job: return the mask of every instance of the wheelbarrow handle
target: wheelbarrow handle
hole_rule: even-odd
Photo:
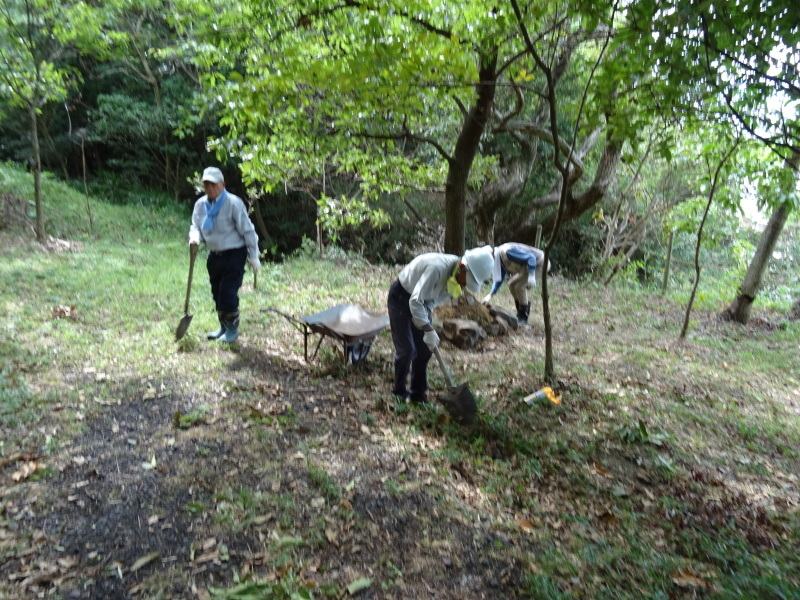
[[[447,383],[449,388],[454,388],[455,386],[451,375],[449,369],[446,364],[442,356],[438,346],[434,348],[434,353],[437,359],[442,370]]]

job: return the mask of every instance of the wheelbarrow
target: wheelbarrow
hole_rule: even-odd
[[[307,362],[313,361],[323,340],[328,337],[341,343],[343,361],[345,365],[349,362],[355,365],[362,362],[366,357],[376,336],[389,326],[389,315],[374,315],[356,304],[341,304],[320,312],[304,316],[299,319],[273,308],[261,309],[261,312],[273,312],[285,318],[304,334],[304,357]],[[313,354],[309,359],[309,337],[315,334],[320,336]]]

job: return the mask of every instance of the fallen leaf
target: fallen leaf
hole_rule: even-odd
[[[609,478],[613,478],[613,475],[608,471],[596,463],[593,463],[594,470],[599,474],[605,477]]]
[[[214,551],[207,552],[196,558],[194,562],[197,564],[204,564],[202,563],[218,560],[220,557],[220,552],[217,550],[212,550]]]
[[[20,469],[12,474],[12,478],[15,482],[19,482],[29,477],[33,474],[39,469],[39,465],[37,461],[33,461],[24,463]]]
[[[523,531],[527,533],[532,533],[534,529],[534,525],[529,521],[518,516],[515,516],[515,521],[518,527]]]
[[[688,570],[680,570],[672,573],[672,581],[680,587],[687,588],[699,588],[706,589],[710,587],[710,583]]]
[[[144,566],[161,556],[161,551],[156,551],[139,558],[136,560],[130,569],[131,572],[135,572]]]
[[[67,557],[64,557],[57,560],[59,566],[63,569],[70,569],[74,567],[78,564],[78,558],[75,556],[71,556]]]
[[[253,518],[253,523],[257,525],[263,524],[275,518],[274,513],[270,513],[265,515],[260,515]]]
[[[354,581],[348,585],[347,590],[350,595],[354,595],[361,591],[370,587],[372,583],[372,580],[368,578],[359,578]]]
[[[619,522],[616,516],[615,516],[609,512],[605,512],[599,516],[600,521],[604,523],[605,525],[610,526],[617,526]]]
[[[325,535],[329,542],[337,546],[338,546],[337,535],[335,531],[331,528],[326,528],[325,531]]]

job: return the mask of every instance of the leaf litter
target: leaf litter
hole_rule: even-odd
[[[714,531],[733,521],[755,552],[787,543],[787,533],[768,507],[798,511],[792,458],[777,458],[770,475],[776,486],[758,499],[736,487],[737,481],[697,450],[695,467],[687,473],[652,419],[632,408],[628,440],[618,435],[620,417],[597,409],[609,386],[649,408],[655,396],[675,393],[699,403],[709,394],[695,376],[672,382],[631,372],[608,352],[564,362],[558,405],[549,402],[520,409],[519,399],[542,386],[532,375],[490,376],[477,389],[484,395],[483,418],[471,435],[457,432],[433,413],[388,411],[384,400],[391,376],[391,344],[381,336],[362,369],[343,372],[335,365],[304,365],[291,331],[271,328],[264,339],[256,339],[221,357],[237,386],[221,391],[190,377],[192,354],[181,376],[140,382],[107,370],[83,373],[88,399],[83,428],[62,438],[43,466],[34,454],[4,463],[3,519],[0,523],[0,590],[20,599],[54,593],[75,598],[141,597],[204,598],[219,589],[235,590],[236,577],[253,577],[265,583],[241,583],[239,590],[262,591],[278,585],[331,593],[390,598],[421,597],[454,598],[511,597],[521,593],[529,573],[547,573],[563,592],[589,597],[603,575],[575,555],[580,545],[627,544],[622,514],[634,506],[655,548],[667,548],[662,519],[679,531]],[[673,597],[713,591],[717,575],[711,566],[698,563],[668,571]],[[505,472],[519,476],[518,440],[509,438],[507,427],[526,428],[539,445],[540,471],[507,482]],[[534,325],[526,335],[495,343],[495,353],[507,361],[519,353],[540,352],[544,341]],[[470,352],[452,350],[463,373],[470,374],[476,361],[491,358],[480,349]],[[569,558],[570,568],[551,567],[537,562],[547,547]],[[474,454],[450,459],[451,436],[466,435]],[[584,362],[604,361],[601,376],[571,376],[571,368]],[[556,339],[566,347],[586,345],[571,328]],[[644,453],[641,441],[659,440],[657,455]],[[665,514],[662,498],[675,498],[681,505]],[[608,336],[621,336],[625,328],[618,326],[603,335]],[[218,350],[202,348],[199,353],[215,357]],[[278,349],[295,347],[293,359]],[[55,418],[41,430],[59,426]]]

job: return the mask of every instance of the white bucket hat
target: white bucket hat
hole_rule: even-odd
[[[219,168],[215,167],[207,167],[204,171],[202,177],[202,181],[205,182],[220,183],[224,182],[224,176],[222,172]]]
[[[470,292],[477,296],[480,292],[482,286],[492,275],[494,260],[493,254],[491,246],[487,245],[482,247],[473,249],[466,251],[461,261],[467,268],[467,281],[466,286]]]

